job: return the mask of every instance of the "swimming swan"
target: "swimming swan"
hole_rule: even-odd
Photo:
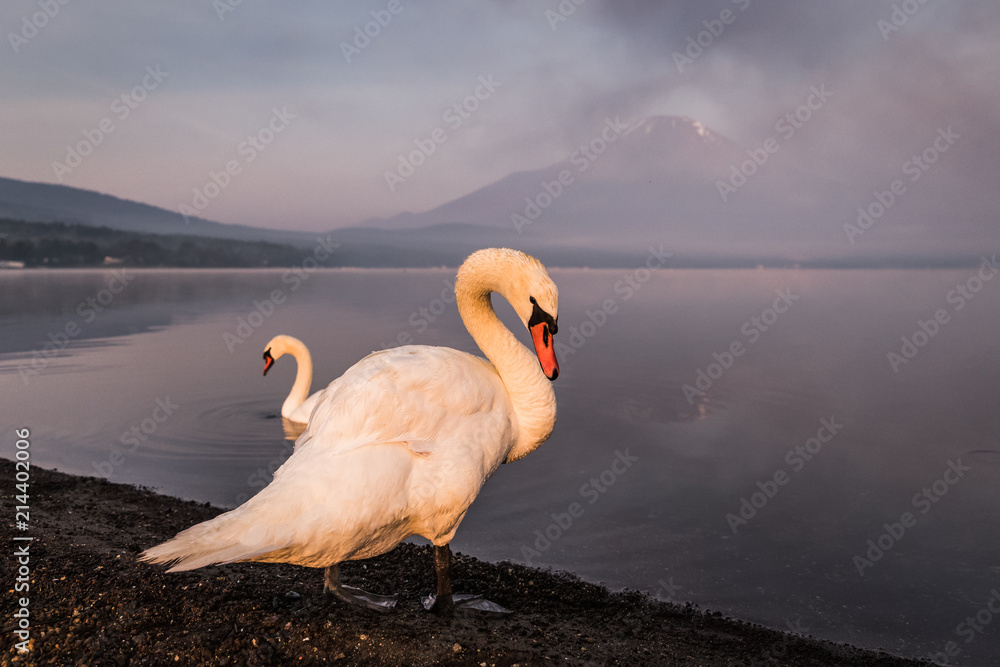
[[[281,408],[282,417],[298,424],[307,424],[310,415],[321,393],[317,392],[310,396],[308,395],[311,387],[313,371],[311,356],[307,347],[299,339],[285,335],[278,335],[271,339],[266,346],[263,355],[265,364],[263,372],[265,376],[276,361],[285,354],[291,354],[297,362],[297,371],[293,385]]]
[[[542,263],[516,250],[492,248],[476,251],[460,266],[455,285],[458,308],[465,326],[489,361],[448,347],[406,346],[371,353],[326,387],[292,454],[276,472],[271,483],[240,507],[185,530],[171,540],[144,551],[141,561],[172,564],[171,572],[236,561],[283,562],[326,569],[324,587],[341,600],[378,609],[392,606],[396,599],[341,586],[337,567],[342,561],[370,558],[387,552],[413,534],[432,542],[438,593],[424,601],[427,608],[446,614],[460,607],[507,611],[486,601],[453,596],[450,576],[451,542],[467,510],[498,465],[523,458],[547,440],[555,426],[556,400],[550,383],[559,373],[552,335],[557,332],[558,291]],[[498,320],[489,297],[495,291],[506,298],[529,330],[535,349],[534,355]]]

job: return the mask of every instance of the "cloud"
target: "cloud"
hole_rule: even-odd
[[[862,198],[898,173],[902,163],[932,139],[938,126],[954,126],[963,140],[911,199],[942,217],[963,219],[970,229],[981,230],[998,203],[989,179],[1000,147],[1000,89],[988,82],[1000,80],[1000,15],[991,7],[950,0],[928,1],[886,40],[877,22],[891,18],[894,2],[795,0],[686,1],[588,0],[554,28],[545,12],[559,11],[559,1],[497,0],[487,3],[401,1],[401,10],[361,47],[354,40],[387,6],[388,2],[298,2],[295,7],[242,3],[220,19],[210,2],[182,5],[113,0],[95,5],[69,3],[16,54],[7,42],[0,46],[0,84],[9,96],[1,134],[0,175],[55,182],[51,163],[107,114],[111,101],[138,84],[145,66],[158,64],[172,75],[66,182],[174,209],[232,156],[239,142],[265,124],[273,106],[287,106],[298,118],[204,213],[227,222],[315,229],[352,224],[370,217],[431,209],[515,172],[540,168],[564,158],[615,115],[629,121],[655,114],[688,115],[750,148],[775,134],[775,122],[804,103],[812,86],[826,85],[835,96],[781,151],[781,168],[811,174],[837,185],[847,198]],[[394,193],[387,188],[384,173],[438,126],[448,129],[447,141]],[[482,75],[493,75],[503,86],[454,131],[446,127],[441,115],[471,93]],[[679,72],[674,57],[725,11],[731,20],[691,64]],[[0,24],[13,31],[39,8],[35,1],[15,0],[0,7]],[[816,206],[857,206],[851,201],[817,201]]]

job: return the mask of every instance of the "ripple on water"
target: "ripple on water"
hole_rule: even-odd
[[[202,460],[229,460],[242,457],[252,457],[278,452],[285,447],[285,431],[279,409],[272,399],[244,395],[202,401],[198,411],[179,412],[171,418],[169,432],[158,434],[145,449],[149,455],[170,458],[180,457]]]

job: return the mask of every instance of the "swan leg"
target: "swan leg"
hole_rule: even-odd
[[[506,615],[512,612],[500,605],[485,599],[481,595],[465,594],[453,594],[451,584],[451,556],[450,545],[446,544],[442,546],[434,546],[434,560],[437,579],[437,594],[424,597],[423,604],[426,610],[442,615],[452,615],[456,610],[463,611],[473,611],[491,615]]]
[[[328,592],[338,599],[349,604],[359,605],[377,611],[384,612],[394,608],[397,602],[397,596],[383,596],[368,592],[358,588],[341,585],[339,581],[339,564],[335,564],[326,568],[324,578],[324,592]]]
[[[431,596],[424,602],[424,606],[430,611],[443,615],[449,615],[453,613],[455,608],[451,584],[450,568],[451,564],[451,556],[450,545],[433,546],[435,571],[437,578],[437,595]],[[429,600],[430,606],[426,605]]]

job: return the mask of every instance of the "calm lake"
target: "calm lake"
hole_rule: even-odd
[[[919,658],[951,648],[950,664],[1000,664],[1000,583],[1000,280],[983,268],[933,271],[717,270],[551,270],[560,289],[558,419],[552,439],[524,460],[500,468],[466,516],[452,548],[489,560],[510,560],[569,571],[616,589],[632,588],[780,628]],[[314,390],[320,388],[371,351],[403,341],[477,351],[450,299],[454,270],[329,270],[298,276],[282,271],[9,271],[0,273],[0,388],[4,458],[13,458],[15,428],[30,428],[32,463],[152,487],[164,493],[232,508],[260,489],[290,450],[278,411],[297,371],[292,357],[281,358],[266,378],[261,376],[263,346],[277,333],[294,335],[310,346],[315,362]],[[528,335],[504,301],[494,298],[502,318],[528,344]]]

